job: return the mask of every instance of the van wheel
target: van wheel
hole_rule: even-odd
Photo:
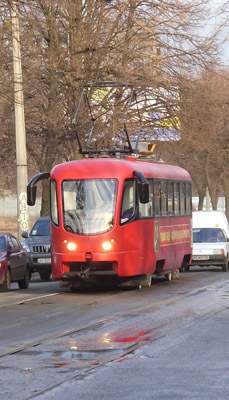
[[[229,268],[229,262],[227,259],[226,262],[222,267],[222,271],[224,272],[228,272]]]
[[[10,291],[11,279],[11,275],[9,267],[6,272],[5,279],[3,285],[0,286],[0,291],[2,292],[6,292]]]
[[[26,270],[25,275],[23,280],[18,281],[18,285],[20,289],[27,289],[29,287],[30,275],[29,270],[27,267]]]

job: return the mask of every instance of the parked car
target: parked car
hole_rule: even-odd
[[[30,276],[29,271],[29,264],[27,252],[23,248],[21,244],[12,234],[6,233],[2,233],[0,236],[0,291],[3,292],[9,291],[10,289],[11,282],[17,282],[20,289],[27,289],[29,285]]]
[[[197,211],[193,213],[193,252],[191,264],[184,269],[189,270],[191,266],[197,265],[203,267],[212,265],[222,267],[222,271],[228,271],[229,267],[229,225],[225,213],[220,211]]]
[[[45,216],[39,218],[35,223],[32,228],[29,234],[26,232],[22,232],[22,237],[26,239],[22,243],[23,248],[26,250],[29,258],[29,262],[30,274],[34,272],[38,272],[41,279],[46,280],[50,279],[51,273],[51,254],[50,231],[50,220],[49,216]]]

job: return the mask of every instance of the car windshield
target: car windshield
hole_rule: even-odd
[[[5,238],[4,237],[0,237],[0,252],[4,252],[6,248],[5,242]]]
[[[40,219],[36,221],[30,233],[30,236],[50,236],[50,226],[49,219]]]
[[[219,228],[200,228],[196,229],[193,229],[193,242],[196,243],[204,243],[209,242],[211,243],[216,242],[226,242],[226,238],[224,232]]]
[[[63,206],[64,226],[67,231],[79,234],[87,235],[101,233],[110,230],[113,226],[114,213],[116,193],[117,183],[116,179],[96,179],[94,180],[78,180],[64,181],[62,185],[63,193]]]

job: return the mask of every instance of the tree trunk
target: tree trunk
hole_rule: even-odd
[[[213,210],[217,210],[218,206],[218,197],[220,196],[216,195],[212,197],[211,196],[212,208]]]
[[[225,191],[225,212],[228,220],[229,222],[229,188],[228,186],[227,191]]]
[[[199,211],[203,210],[204,199],[205,197],[206,190],[204,189],[199,191],[198,192],[199,198],[198,209]]]
[[[50,214],[50,190],[49,181],[47,180],[43,180],[42,183],[42,204],[40,214],[41,216],[45,215]]]
[[[226,174],[224,177],[223,184],[225,195],[225,212],[228,220],[229,222],[229,179],[228,181]]]

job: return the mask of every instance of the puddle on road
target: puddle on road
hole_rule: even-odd
[[[46,368],[50,368],[53,366],[56,368],[64,368],[70,366],[70,364],[74,363],[75,367],[83,362],[88,363],[100,362],[112,357],[117,357],[123,352],[136,343],[140,344],[150,342],[160,334],[156,329],[152,328],[140,331],[135,328],[131,329],[128,327],[117,330],[104,332],[91,332],[87,335],[78,334],[64,339],[59,339],[44,343],[40,346],[35,347],[24,351],[20,353],[21,359],[25,361],[26,359],[32,362],[32,368],[40,368],[42,361],[47,360],[47,364]]]
[[[0,362],[0,375],[1,395],[3,394],[4,400],[20,400],[55,384],[59,381],[76,377],[96,366],[109,361],[115,361],[120,364],[135,357],[132,353],[136,348],[135,344],[144,345],[176,329],[178,325],[187,325],[194,318],[202,318],[224,307],[228,306],[228,286],[223,293],[217,290],[217,284],[205,292],[200,290],[194,292],[195,296],[187,296],[177,300],[177,304],[172,305],[170,301],[170,308],[166,307],[168,301],[160,303],[159,310],[153,313],[141,313],[132,315],[132,319],[124,315],[115,317],[111,322],[107,320],[91,327],[62,337],[58,339],[52,339],[23,351],[2,358]],[[23,398],[18,396],[22,384],[24,388]],[[14,385],[8,386],[14,376]],[[222,300],[222,296],[227,297]]]
[[[148,342],[152,340],[157,335],[154,328],[150,329],[147,329],[149,330],[139,332],[131,336],[130,333],[123,335],[124,334],[117,336],[113,337],[113,342],[120,343],[129,343],[138,342],[136,343]]]
[[[33,374],[39,380],[48,375],[52,380],[52,375],[58,372],[61,374],[76,373],[89,368],[111,360],[118,359],[127,352],[132,349],[134,344],[143,344],[151,341],[156,338],[159,334],[157,330],[153,328],[138,331],[137,327],[123,327],[112,331],[112,326],[101,333],[101,325],[97,331],[90,331],[86,333],[78,333],[65,338],[51,340],[40,345],[21,352],[16,355],[12,355],[5,358],[4,362],[4,366],[0,364],[1,373],[9,374],[9,369],[16,376],[25,377],[29,374]],[[48,370],[51,372],[46,372]]]

